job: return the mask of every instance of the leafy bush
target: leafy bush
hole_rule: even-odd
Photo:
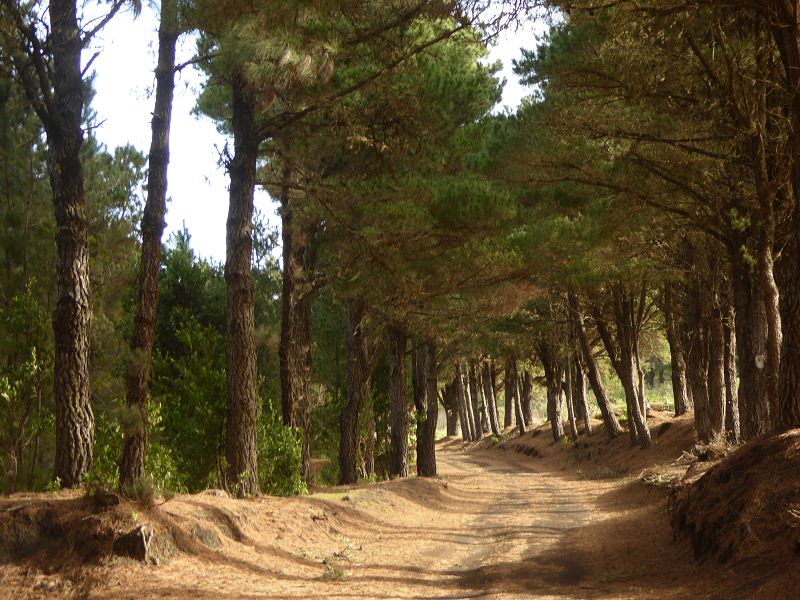
[[[306,493],[307,489],[302,477],[302,447],[300,442],[292,429],[283,425],[280,415],[269,403],[265,403],[265,407],[262,413],[259,425],[258,458],[259,480],[262,491],[273,495],[288,496]]]
[[[180,488],[196,491],[218,485],[219,459],[223,449],[226,402],[225,347],[224,337],[212,328],[187,318],[175,333],[176,348],[173,355],[156,354],[154,362],[154,409],[159,418],[153,439],[170,449],[175,465],[175,471],[180,473]]]
[[[119,478],[119,462],[123,441],[123,432],[118,419],[104,411],[100,411],[96,415],[93,455],[93,470],[86,475],[85,482],[87,489],[101,488],[108,490],[117,488]]]
[[[45,484],[52,471],[49,467],[41,468],[46,439],[53,428],[53,415],[51,401],[52,353],[48,336],[48,319],[45,308],[36,300],[29,285],[24,292],[11,298],[7,306],[0,304],[0,330],[4,331],[0,339],[0,383],[0,491],[14,491],[20,487],[37,487]]]

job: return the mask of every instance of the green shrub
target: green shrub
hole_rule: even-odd
[[[306,493],[307,489],[302,477],[302,446],[295,432],[289,427],[283,425],[280,415],[273,409],[269,403],[266,403],[259,422],[258,460],[259,480],[262,491],[273,495],[288,496]]]
[[[175,356],[167,356],[156,352],[154,358],[153,411],[153,439],[168,447],[170,456],[174,459],[175,473],[179,473],[179,487],[193,491],[218,486],[219,460],[224,450],[224,430],[226,405],[225,338],[212,328],[187,318],[175,333]]]
[[[158,442],[150,442],[148,446],[145,458],[145,470],[155,491],[166,499],[171,498],[176,493],[187,493],[188,487],[185,474],[180,473],[172,449]]]
[[[93,453],[93,470],[86,475],[85,482],[87,490],[98,488],[109,490],[117,488],[119,478],[119,463],[123,441],[123,434],[121,426],[118,420],[106,411],[98,411],[96,417]]]
[[[340,470],[338,460],[334,459],[326,463],[315,478],[315,484],[323,486],[335,486],[339,484]]]

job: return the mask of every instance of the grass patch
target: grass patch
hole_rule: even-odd
[[[649,473],[642,476],[642,481],[649,486],[660,488],[673,489],[680,479],[677,475],[670,476],[666,476],[659,473]]]
[[[321,578],[324,581],[341,581],[346,580],[347,574],[343,567],[335,562],[335,560],[331,557],[327,557],[322,561],[326,569]]]
[[[308,495],[311,498],[332,501],[349,501],[358,496],[363,494],[363,490],[355,489],[344,492],[317,492]]]

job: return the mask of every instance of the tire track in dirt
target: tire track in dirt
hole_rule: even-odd
[[[565,598],[565,586],[579,586],[586,572],[582,558],[555,550],[565,536],[588,521],[588,508],[567,480],[532,470],[530,461],[522,462],[504,454],[491,456],[486,453],[475,455],[448,453],[441,456],[441,471],[452,487],[469,492],[482,499],[485,510],[459,527],[459,541],[469,542],[466,552],[449,544],[441,544],[428,555],[439,560],[448,574],[455,576],[455,587],[469,593],[470,597],[493,598],[531,597],[537,593]]]

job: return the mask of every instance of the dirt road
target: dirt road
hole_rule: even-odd
[[[466,449],[459,443],[444,444],[438,448],[439,480],[410,479],[329,491],[303,498],[237,501],[208,494],[175,498],[155,512],[130,515],[133,523],[160,522],[190,532],[191,542],[179,544],[183,549],[158,567],[115,558],[73,577],[29,569],[5,575],[6,589],[20,589],[18,596],[50,597],[57,592],[70,597],[119,598],[372,598],[708,598],[747,597],[752,589],[734,569],[694,564],[687,545],[673,543],[665,512],[666,502],[663,490],[646,488],[635,475],[598,481],[581,475],[559,446],[545,443],[543,435],[537,442],[544,457],[532,458],[508,448]]]

